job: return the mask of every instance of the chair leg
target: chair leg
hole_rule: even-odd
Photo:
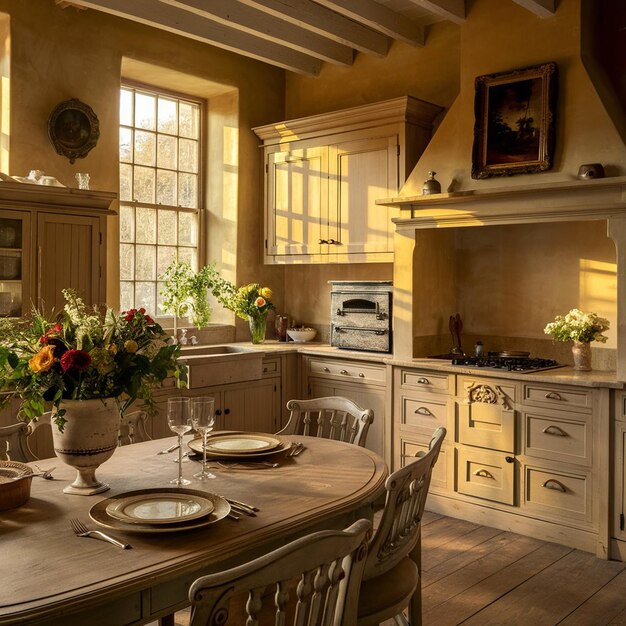
[[[169,614],[159,619],[159,626],[175,626],[175,614]]]
[[[409,556],[415,563],[417,565],[419,577],[417,588],[414,593],[409,604],[408,611],[409,618],[408,623],[412,626],[421,626],[422,622],[422,607],[421,584],[421,527],[418,532],[418,540],[414,548],[411,552]]]
[[[406,618],[403,612],[399,614],[393,617],[393,619],[396,626],[413,626]]]

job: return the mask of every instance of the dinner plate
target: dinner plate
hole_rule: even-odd
[[[169,524],[195,520],[203,517],[214,511],[214,503],[206,497],[188,493],[158,492],[123,497],[109,503],[105,510],[108,515],[123,522],[134,524],[140,523],[153,525],[158,524]]]
[[[217,522],[226,517],[230,511],[230,504],[222,497],[203,491],[175,487],[171,488],[162,488],[138,490],[121,494],[107,498],[97,503],[90,509],[89,514],[93,521],[106,528],[119,531],[149,534],[179,532],[200,528]],[[128,523],[110,516],[107,512],[107,508],[111,503],[124,498],[149,494],[150,495],[158,494],[172,494],[172,493],[196,496],[210,500],[214,508],[211,513],[200,518],[167,524],[137,523]]]
[[[15,479],[22,476],[28,475],[33,473],[32,469],[29,466],[19,462],[11,461],[0,461],[0,484],[14,482]]]
[[[274,436],[258,433],[230,433],[226,434],[217,434],[207,439],[207,452],[218,454],[257,454],[275,449],[281,445],[282,440]]]
[[[283,453],[290,449],[292,445],[291,441],[283,440],[275,449],[254,452],[240,453],[212,452],[207,449],[207,458],[216,459],[230,459],[234,460],[249,459],[247,460],[269,457]],[[203,455],[203,445],[201,439],[193,439],[188,442],[188,447],[196,454]]]

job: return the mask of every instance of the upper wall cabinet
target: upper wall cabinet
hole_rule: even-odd
[[[393,262],[393,225],[390,220],[398,209],[376,205],[375,200],[395,196],[430,139],[433,121],[442,108],[409,96],[373,104],[259,127],[253,130],[263,141],[265,172],[265,208],[264,259],[267,264],[294,263]]]
[[[0,317],[26,315],[33,304],[49,312],[62,310],[64,303],[61,289],[74,288],[89,305],[105,303],[106,296],[106,217],[115,213],[108,208],[117,197],[115,193],[72,189],[2,181],[0,185]]]

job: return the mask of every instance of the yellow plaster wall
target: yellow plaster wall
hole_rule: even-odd
[[[284,114],[284,72],[277,68],[162,31],[90,10],[61,9],[51,0],[0,0],[0,10],[11,17],[11,132],[9,174],[26,174],[31,169],[41,169],[69,186],[74,186],[74,174],[79,171],[89,171],[93,190],[118,190],[118,105],[122,58],[128,58],[188,75],[189,90],[195,89],[193,77],[197,77],[201,96],[208,80],[238,91],[233,117],[239,121],[235,136],[238,161],[235,173],[230,172],[217,183],[231,189],[235,186],[236,208],[235,218],[240,226],[235,237],[231,234],[224,242],[237,260],[237,282],[254,279],[264,282],[282,282],[275,271],[260,265],[261,179],[260,154],[252,128],[281,118]],[[47,136],[47,118],[56,104],[74,96],[93,107],[100,121],[100,140],[87,157],[71,165],[67,159],[56,154]],[[110,219],[109,226],[108,303],[114,306],[118,303],[117,219]],[[218,213],[222,207],[213,205],[207,208]],[[283,290],[277,289],[279,299]]]

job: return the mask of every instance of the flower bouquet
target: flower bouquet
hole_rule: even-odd
[[[69,289],[62,292],[67,303],[57,320],[48,320],[44,314],[34,309],[29,320],[0,320],[0,389],[8,393],[3,396],[1,406],[15,396],[21,399],[20,418],[31,420],[40,416],[52,406],[54,422],[62,431],[66,421],[64,405],[66,400],[116,399],[122,414],[137,399],[143,400],[142,407],[154,414],[153,390],[171,373],[175,376],[184,378],[184,370],[176,364],[180,347],[167,344],[168,334],[142,309],[133,309],[119,315],[109,309],[102,313],[96,308],[89,309],[75,292]]]

